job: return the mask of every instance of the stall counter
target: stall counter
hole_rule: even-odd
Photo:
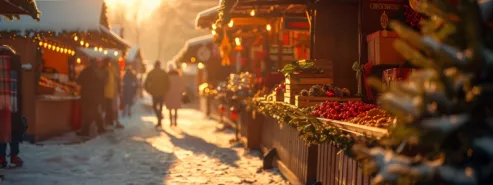
[[[75,122],[79,119],[78,108],[80,97],[76,96],[62,96],[44,95],[40,95],[36,97],[35,110],[35,118],[34,125],[30,124],[30,125],[34,126],[33,133],[29,133],[35,138],[33,138],[35,142],[41,141],[55,136],[59,136],[74,131],[74,126]]]

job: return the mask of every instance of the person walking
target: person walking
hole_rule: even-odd
[[[123,116],[126,116],[131,117],[132,112],[131,110],[134,103],[134,100],[136,96],[137,90],[137,78],[135,74],[131,68],[127,68],[124,75],[123,80],[123,95],[121,103],[122,103],[123,107]]]
[[[185,92],[185,86],[182,79],[180,72],[178,72],[173,64],[169,64],[168,68],[169,68],[168,74],[170,83],[170,87],[172,87],[168,93],[167,94],[165,100],[165,104],[167,108],[169,111],[170,122],[170,126],[177,126],[178,109],[181,108],[182,104],[183,93]]]
[[[104,113],[105,111],[104,121],[107,126],[114,127],[116,124],[116,128],[123,128],[123,126],[122,125],[118,123],[117,119],[115,103],[117,94],[118,94],[118,77],[115,71],[114,67],[111,62],[111,59],[107,58],[103,58],[103,70],[105,77],[104,96],[103,107]]]
[[[154,65],[154,69],[150,71],[144,83],[144,87],[147,92],[152,96],[152,106],[158,120],[156,127],[161,127],[162,125],[163,113],[162,115],[163,102],[166,95],[170,87],[169,79],[168,75],[161,67],[161,63],[158,59]]]
[[[81,136],[89,136],[89,129],[91,125],[96,122],[98,129],[99,133],[103,133],[106,131],[104,127],[100,111],[101,103],[104,99],[104,74],[100,72],[100,68],[104,65],[102,61],[96,61],[95,59],[91,59],[88,66],[84,69],[81,72],[75,82],[80,86],[81,106],[82,126],[81,130],[78,134]]]

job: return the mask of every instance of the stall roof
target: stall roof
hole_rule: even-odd
[[[210,28],[212,24],[213,23],[217,20],[218,16],[219,6],[216,6],[198,13],[196,17],[196,19],[195,23],[196,29],[203,28]]]
[[[140,47],[138,46],[136,46],[132,48],[127,52],[126,61],[126,62],[130,63],[135,61],[137,58],[137,57],[141,56],[140,53]]]
[[[110,31],[106,15],[106,8],[103,0],[38,0],[37,3],[39,9],[43,12],[40,17],[40,21],[29,19],[25,16],[20,16],[19,21],[4,23],[6,22],[0,22],[0,32],[19,32],[20,35],[27,35],[28,32],[52,32],[56,35],[64,33],[96,33],[109,38],[114,42],[125,47],[129,47],[129,44],[125,42],[122,38]]]
[[[188,58],[190,58],[195,55],[194,51],[195,51],[201,46],[211,44],[213,43],[213,36],[211,35],[205,35],[199,37],[193,38],[187,41],[186,42],[183,47],[177,54],[173,59],[176,63],[181,63],[185,61],[188,61]]]
[[[92,58],[101,59],[107,57],[112,59],[117,60],[119,59],[121,55],[115,56],[114,53],[116,50],[118,53],[118,50],[110,49],[109,48],[108,53],[106,56],[103,52],[95,51],[94,49],[84,48],[79,48],[78,50],[82,52],[86,55]]]
[[[10,20],[19,18],[19,15],[27,15],[31,16],[31,18],[39,21],[39,19],[40,13],[34,0],[0,0],[0,14]]]
[[[307,5],[309,0],[221,0],[220,4],[222,5],[218,10],[218,14],[216,24],[220,25],[224,25],[228,23],[231,18],[242,17],[251,17],[250,12],[255,9],[255,17],[283,17],[287,16],[292,17],[305,17],[306,4]]]

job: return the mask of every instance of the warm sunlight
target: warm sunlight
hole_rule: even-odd
[[[126,13],[126,18],[131,18],[132,14],[136,12],[137,13],[139,14],[139,21],[141,21],[151,16],[154,11],[156,11],[156,9],[160,7],[161,3],[165,1],[169,2],[173,0],[105,0],[109,8],[114,10],[119,8],[121,7],[125,9]]]

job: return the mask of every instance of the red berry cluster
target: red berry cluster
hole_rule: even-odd
[[[318,106],[312,113],[312,116],[336,120],[346,120],[357,116],[362,113],[366,112],[376,107],[375,105],[363,103],[362,101],[336,102],[326,101]]]

